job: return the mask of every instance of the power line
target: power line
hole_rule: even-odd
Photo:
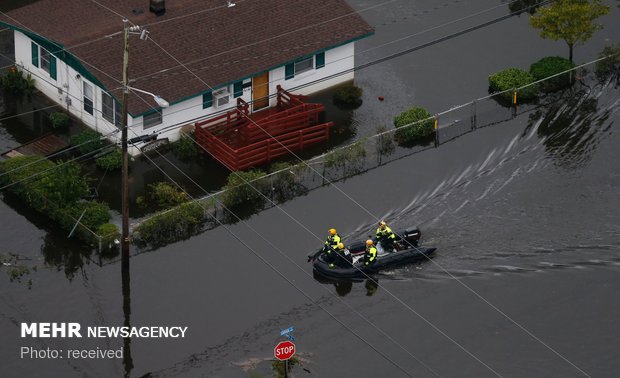
[[[322,175],[312,167],[303,161],[300,157],[271,135],[248,116],[243,114],[247,119],[271,138],[273,139],[303,164],[304,164],[320,176],[351,201],[377,220],[380,220],[375,216],[366,208],[328,179]],[[499,313],[511,321],[521,329],[536,340],[584,374],[588,375],[578,367],[534,335],[522,326],[467,285],[458,281],[465,287]],[[502,21],[515,15],[511,13],[509,15],[500,17],[495,19],[463,30],[450,36],[443,37],[422,45],[419,48],[427,47],[446,40],[489,25]],[[403,55],[416,49],[407,49],[403,52],[392,55],[382,59],[379,59],[375,62],[380,62]],[[496,374],[500,375],[468,351],[464,349],[469,354]],[[405,306],[415,313],[415,311],[401,300],[392,294],[392,296]],[[446,269],[428,257],[426,258],[431,261],[453,277]],[[199,76],[192,72],[183,65],[187,70],[199,80],[208,86]],[[162,50],[171,56],[171,54],[162,48]],[[368,277],[363,271],[356,267],[361,272]],[[414,248],[419,251],[416,247],[409,243]],[[240,175],[237,176],[245,181]],[[542,4],[548,3],[550,0]],[[255,187],[254,189],[260,193]]]
[[[307,271],[298,264],[279,248],[263,235],[242,219],[240,217],[221,202],[216,199],[215,200],[222,208],[235,217],[235,219],[245,225],[280,254],[310,278],[313,278]],[[396,345],[403,350],[418,362],[425,367],[436,376],[439,376],[433,369],[418,358],[384,331],[373,323],[350,305],[339,297],[336,296],[337,299],[348,307],[365,321],[376,329]],[[156,149],[158,155],[178,171],[206,194],[209,192],[175,164],[168,159]],[[174,182],[185,194],[189,196],[187,192],[175,182]],[[328,292],[329,292],[329,289],[323,288]]]
[[[231,230],[216,217],[211,215],[205,207],[200,203],[196,202],[202,207],[206,214],[208,214],[231,235],[262,262],[287,282],[307,299],[318,306],[337,322],[352,334],[380,355],[386,360],[396,367],[408,376],[412,377],[414,376],[396,362],[340,320],[328,310],[314,299],[279,270]],[[147,155],[145,155],[147,159],[157,167],[170,181],[183,190],[181,186],[173,179],[156,163]],[[195,201],[191,195],[184,191],[190,198]]]

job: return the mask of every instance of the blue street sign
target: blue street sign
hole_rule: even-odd
[[[290,341],[294,341],[294,336],[293,336],[289,334],[286,335],[286,336]]]
[[[282,336],[287,335],[287,334],[292,332],[294,331],[294,327],[288,327],[290,328],[281,331],[280,334]]]

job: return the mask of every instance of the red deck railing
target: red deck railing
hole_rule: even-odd
[[[200,144],[220,162],[232,170],[241,170],[260,165],[293,151],[300,150],[310,145],[328,140],[330,127],[334,126],[333,122],[319,123],[320,115],[324,110],[324,104],[303,103],[302,96],[290,94],[278,85],[277,103],[275,107],[253,114],[249,114],[249,104],[239,98],[236,108],[224,114],[196,123],[195,137]]]

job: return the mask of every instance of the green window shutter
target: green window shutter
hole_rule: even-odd
[[[57,78],[57,58],[52,55],[50,55],[50,77],[54,80],[58,79]]]
[[[235,98],[242,96],[243,92],[243,83],[242,81],[238,81],[233,84],[234,99]]]
[[[325,66],[325,53],[323,52],[316,54],[315,59],[315,68],[317,69],[321,68]]]
[[[33,42],[31,42],[32,62],[32,63],[35,67],[39,67],[39,46]]]
[[[291,79],[292,77],[293,79],[295,75],[294,70],[294,63],[290,63],[285,66],[285,80]]]
[[[203,109],[209,108],[213,106],[213,95],[211,91],[210,91],[203,94]]]

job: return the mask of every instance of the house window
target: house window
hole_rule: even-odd
[[[285,80],[289,80],[302,73],[310,71],[315,68],[315,56],[310,57],[306,58],[290,63],[285,66]],[[316,68],[320,68],[324,66],[324,53],[316,55],[317,66]],[[319,63],[321,64],[319,67]]]
[[[229,87],[225,87],[217,90],[213,92],[213,96],[215,99],[215,104],[216,108],[218,108],[227,105],[230,101],[230,94],[228,88]]]
[[[48,50],[32,42],[31,45],[31,59],[32,63],[35,67],[39,67],[49,74],[52,79],[56,80],[57,78],[56,57],[50,54]]]
[[[49,73],[50,71],[50,56],[49,52],[46,49],[42,48],[40,50],[40,67],[45,71]]]
[[[295,62],[295,74],[297,75],[311,70],[315,67],[313,67],[314,60],[313,62],[313,57],[311,57]]]
[[[150,113],[143,116],[143,127],[144,129],[149,128],[162,123],[162,113],[161,109],[159,109],[155,111]]]
[[[93,115],[94,111],[93,106],[94,103],[93,98],[93,86],[85,82],[83,82],[83,109],[90,114]]]
[[[120,127],[121,121],[121,106],[113,97],[106,93],[102,92],[101,100],[102,106],[102,115],[104,119],[113,124]]]

